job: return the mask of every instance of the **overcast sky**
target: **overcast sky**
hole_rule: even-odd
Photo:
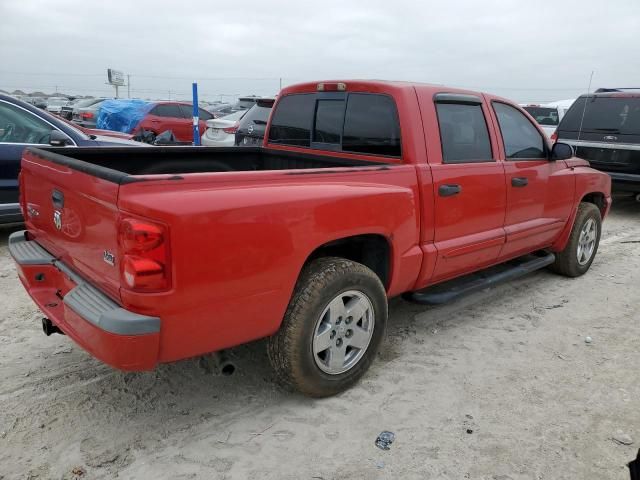
[[[520,101],[548,101],[571,98],[587,90],[591,70],[595,71],[593,86],[640,86],[640,0],[583,1],[461,0],[430,2],[395,0],[340,1],[226,0],[182,1],[0,0],[0,89],[54,92],[101,95],[113,94],[113,88],[106,85],[106,68],[115,68],[131,75],[131,96],[157,98],[184,98],[190,94],[192,80],[198,80],[202,99],[220,99],[222,95],[249,94],[269,95],[277,93],[280,77],[285,85],[299,81],[335,78],[377,78],[407,80],[467,87],[495,93]]]

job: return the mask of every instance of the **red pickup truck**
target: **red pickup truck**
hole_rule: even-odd
[[[22,159],[20,202],[28,229],[11,235],[9,245],[24,286],[45,315],[44,331],[65,333],[94,356],[121,370],[148,370],[159,364],[216,351],[268,336],[268,355],[280,379],[310,396],[325,396],[340,392],[358,380],[368,368],[384,336],[388,298],[400,295],[418,303],[437,304],[547,266],[561,274],[574,277],[587,272],[596,254],[603,220],[611,205],[610,178],[574,156],[570,145],[550,144],[533,119],[513,102],[489,95],[439,86],[377,81],[305,83],[283,89],[274,107],[262,148],[27,148]]]

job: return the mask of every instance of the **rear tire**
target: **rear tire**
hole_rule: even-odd
[[[562,275],[570,277],[577,277],[582,275],[588,271],[595,257],[599,244],[602,224],[600,211],[594,204],[588,203],[580,203],[574,223],[567,245],[563,251],[556,253],[556,260],[550,267],[550,269]]]
[[[315,260],[306,266],[300,276],[280,329],[268,342],[268,353],[270,361],[280,381],[310,397],[324,397],[336,394],[347,389],[359,380],[369,367],[385,334],[387,315],[387,300],[384,287],[376,274],[364,265],[343,258],[328,257]]]

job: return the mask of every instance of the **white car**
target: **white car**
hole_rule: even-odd
[[[46,110],[52,113],[56,114],[60,114],[62,107],[67,105],[70,101],[66,98],[62,97],[51,97],[46,100]]]
[[[241,110],[217,119],[211,119],[206,121],[207,129],[201,137],[201,143],[203,146],[222,147],[231,147],[235,145],[235,134],[239,125],[239,121],[247,112],[247,110]]]
[[[542,128],[549,139],[555,132],[564,115],[576,99],[570,99],[542,104],[520,104],[520,106],[530,114]]]

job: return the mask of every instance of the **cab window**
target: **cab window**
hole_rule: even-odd
[[[443,163],[473,163],[494,161],[492,153],[488,130],[481,104],[451,103],[436,103],[437,115],[439,126],[442,150]]]
[[[527,117],[514,107],[500,102],[494,102],[493,107],[497,117],[503,141],[506,159],[536,159],[547,158],[544,139],[536,127],[531,123]]]

